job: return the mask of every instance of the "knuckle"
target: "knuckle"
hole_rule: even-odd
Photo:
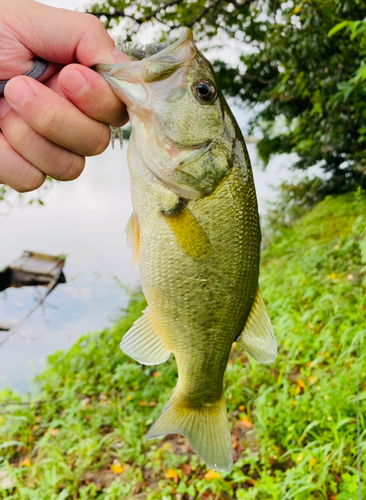
[[[24,193],[28,192],[33,191],[41,187],[45,180],[46,176],[40,171],[35,167],[31,167],[33,168],[28,169],[26,175],[19,178],[14,188],[14,189],[20,193]]]
[[[67,152],[65,164],[61,173],[57,176],[57,180],[62,181],[70,181],[75,179],[79,177],[84,170],[85,162],[85,157],[74,154],[70,154],[70,152]]]
[[[37,122],[35,126],[36,130],[42,134],[47,134],[48,136],[56,134],[60,129],[60,113],[58,113],[55,106],[48,106],[44,111],[41,118]]]
[[[2,121],[2,130],[6,137],[9,142],[14,143],[23,143],[23,141],[27,139],[27,135],[28,127],[20,117],[14,111],[10,111],[5,117]]]
[[[95,135],[91,140],[88,146],[88,151],[85,156],[94,156],[102,153],[108,147],[110,140],[110,130],[108,126],[100,124],[98,132]]]
[[[96,30],[97,31],[105,31],[105,29],[102,23],[95,15],[88,13],[87,13],[83,15],[86,23],[87,29],[92,29],[97,36]]]

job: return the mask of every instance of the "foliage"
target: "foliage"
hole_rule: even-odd
[[[271,238],[273,233],[284,226],[292,224],[294,220],[305,214],[308,210],[325,197],[326,188],[322,180],[318,177],[310,178],[307,177],[302,180],[295,183],[289,182],[283,182],[278,188],[279,196],[273,201],[267,201],[267,210],[263,226],[265,226],[264,235],[264,244]]]
[[[366,353],[365,349],[366,323],[366,195],[360,191],[335,198],[329,197],[289,227],[278,225],[274,241],[263,251],[261,285],[279,344],[279,358],[272,366],[262,366],[234,346],[225,377],[225,391],[233,440],[234,468],[230,474],[207,471],[182,436],[172,436],[156,441],[147,441],[143,436],[172,393],[177,374],[174,359],[157,367],[142,366],[125,356],[118,347],[121,338],[146,305],[142,296],[134,297],[122,319],[113,328],[82,337],[67,353],[58,352],[50,357],[48,367],[39,379],[41,394],[32,398],[5,390],[0,393],[0,498],[11,500],[67,500],[86,499],[113,500],[129,499],[150,500],[229,499],[284,500],[357,500],[357,386],[360,392],[361,459],[363,471],[366,464]],[[366,475],[362,472],[363,485],[366,481]],[[364,485],[361,498],[366,497]]]
[[[366,19],[358,21],[350,21],[346,20],[338,24],[329,32],[329,36],[332,36],[342,30],[346,28],[350,31],[350,38],[352,41],[358,38],[359,44],[359,51],[362,58],[362,62],[360,66],[357,70],[353,78],[349,80],[350,86],[344,88],[343,95],[346,99],[356,88],[358,84],[360,84],[364,93],[365,89],[364,83],[366,79],[366,66],[364,58],[366,55]]]
[[[241,47],[240,63],[233,66],[226,61],[228,51],[221,51],[221,57],[214,64],[218,74],[219,82],[225,93],[236,98],[236,102],[253,108],[255,112],[252,129],[259,129],[263,135],[257,147],[262,158],[266,163],[273,154],[296,152],[298,156],[297,167],[303,169],[319,163],[327,174],[325,181],[327,194],[350,191],[359,184],[366,188],[366,106],[364,77],[365,33],[361,20],[366,17],[366,4],[361,0],[342,2],[335,0],[193,0],[188,2],[183,0],[108,0],[90,6],[89,11],[100,17],[108,27],[120,22],[127,31],[127,39],[131,39],[142,25],[153,22],[167,35],[182,26],[192,27],[198,40],[209,40],[211,47],[233,41]],[[334,26],[342,22],[353,30],[350,38],[345,30],[334,31]]]
[[[352,96],[354,101],[358,101],[358,99],[363,99],[366,94],[366,64],[365,60],[366,54],[366,17],[364,20],[354,21],[350,21],[346,20],[338,24],[330,31],[329,35],[332,36],[344,29],[350,32],[350,40],[358,42],[359,59],[361,59],[360,65],[357,69],[352,77],[347,81],[339,83],[339,91],[340,91],[336,97],[341,100],[347,101]],[[366,127],[363,127],[358,130],[359,135],[358,142],[364,142],[366,139]]]
[[[31,193],[22,194],[15,191],[8,186],[0,183],[0,217],[5,216],[16,206],[23,205],[44,205],[44,201],[47,191],[53,186],[52,180],[49,176],[43,186],[36,191]]]

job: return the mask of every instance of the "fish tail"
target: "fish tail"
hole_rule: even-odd
[[[175,392],[147,434],[148,439],[158,438],[170,434],[175,434],[180,433],[188,438],[194,450],[206,464],[208,468],[224,471],[231,471],[233,463],[233,457],[231,437],[228,422],[225,400],[224,394],[216,403],[201,405],[194,405],[187,400],[177,387]]]

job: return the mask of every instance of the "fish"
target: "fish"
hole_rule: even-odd
[[[224,375],[234,341],[262,364],[270,364],[277,358],[277,345],[272,326],[258,285],[261,235],[255,187],[249,157],[241,131],[218,85],[212,65],[196,47],[191,30],[186,29],[175,43],[150,45],[128,53],[133,56],[131,61],[112,65],[99,65],[95,68],[105,79],[119,98],[126,103],[131,125],[128,154],[133,212],[125,230],[133,253],[132,264],[139,263],[143,291],[149,306],[122,339],[121,346],[123,352],[145,366],[165,363],[173,352],[178,367],[178,382],[172,396],[146,435],[151,439],[178,433],[187,437],[193,449],[211,470],[230,471],[233,465],[232,444],[224,393]]]

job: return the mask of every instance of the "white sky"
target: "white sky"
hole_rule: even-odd
[[[239,57],[244,51],[250,51],[251,48],[237,40],[231,39],[222,34],[220,38],[224,39],[224,47],[219,50],[220,56],[223,56],[227,62],[233,66],[237,65]],[[40,3],[55,7],[81,11],[85,11],[87,7],[93,4],[95,0],[36,0]],[[136,37],[136,41],[142,44],[156,42],[156,38],[155,34],[158,29],[153,27],[151,23],[142,27]],[[218,51],[217,48],[211,49],[206,46],[204,42],[199,42],[198,46],[204,53],[208,59],[216,59],[218,55]],[[123,35],[123,30],[121,27],[117,27],[113,30],[112,35],[118,38],[118,36]]]
[[[73,10],[78,10],[82,11],[85,10],[85,6],[89,5],[93,3],[93,1],[88,2],[84,0],[36,0],[40,3],[55,7],[68,9]]]
[[[213,61],[219,56],[229,64],[234,67],[243,65],[239,60],[240,55],[245,51],[251,51],[249,46],[237,40],[231,39],[222,33],[220,37],[223,46],[219,49],[215,48],[210,48],[210,42],[206,45],[204,41],[197,44],[200,49],[209,60]],[[41,3],[55,7],[81,11],[85,11],[87,7],[93,4],[95,0],[35,0]],[[161,25],[153,26],[151,22],[141,27],[135,39],[136,42],[144,44],[153,42],[157,40],[157,30],[159,33]],[[246,133],[248,121],[252,117],[253,112],[248,110],[245,112],[230,103],[237,120],[244,133]],[[116,40],[120,35],[123,42],[124,32],[122,26],[118,26],[110,33]]]

